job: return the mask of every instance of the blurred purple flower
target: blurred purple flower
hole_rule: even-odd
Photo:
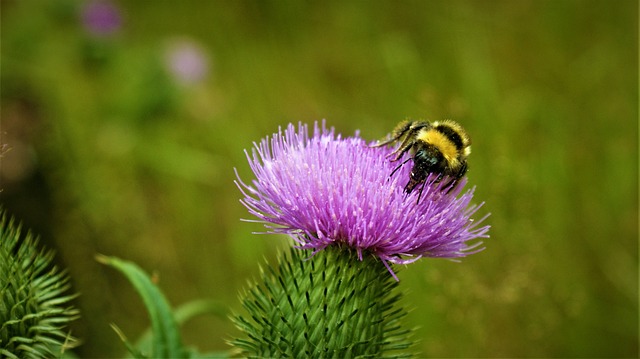
[[[81,16],[84,27],[90,34],[98,36],[109,36],[114,34],[121,28],[122,22],[122,17],[120,9],[111,1],[105,0],[91,0],[84,4],[81,11]]]
[[[372,148],[359,136],[344,138],[316,123],[311,138],[306,125],[300,124],[297,129],[291,124],[285,129],[253,146],[252,156],[247,153],[250,166],[257,178],[250,186],[238,178],[236,183],[245,197],[241,201],[268,229],[267,233],[284,233],[290,235],[301,247],[318,251],[332,244],[341,244],[355,249],[361,259],[363,252],[370,252],[379,257],[395,277],[388,263],[405,264],[423,257],[457,258],[480,251],[480,243],[468,244],[471,240],[488,237],[489,225],[478,227],[485,217],[476,222],[471,217],[481,205],[470,205],[473,195],[473,188],[458,197],[466,182],[465,178],[450,194],[442,190],[442,184],[425,185],[420,203],[416,203],[417,190],[407,196],[402,192],[412,166],[404,166],[393,176],[389,176],[397,164],[390,162],[386,156],[392,150],[387,148]]]
[[[187,85],[195,84],[203,80],[208,75],[209,69],[209,63],[208,58],[202,48],[195,42],[188,40],[178,40],[171,43],[166,51],[165,62],[168,69],[177,82]]]

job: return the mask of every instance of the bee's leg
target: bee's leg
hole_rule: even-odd
[[[449,185],[450,186],[448,190],[447,189],[447,194],[454,190],[457,186],[461,179],[463,177],[467,170],[467,163],[463,162],[461,167],[452,179],[450,180]]]
[[[467,171],[467,165],[466,161],[463,161],[461,167],[457,173],[456,175],[457,179],[459,179],[464,176]]]
[[[410,142],[409,137],[407,137],[398,149],[388,155],[390,156],[395,154],[396,156],[390,161],[394,162],[399,160],[413,145],[414,144]]]
[[[394,175],[402,166],[412,159],[413,158],[409,158],[404,161],[398,166],[394,169],[390,175],[390,177]]]
[[[411,127],[412,123],[409,121],[402,121],[392,132],[391,138],[382,142],[380,142],[372,146],[373,147],[381,147],[387,145],[396,141],[403,137]]]
[[[462,176],[458,177],[455,177],[451,178],[448,184],[447,183],[448,188],[446,192],[448,194],[454,190],[458,185],[462,177]]]
[[[422,182],[422,186],[420,188],[417,200],[416,205],[419,204],[420,198],[421,200],[422,193],[425,187],[427,181],[426,180]]]
[[[379,140],[376,144],[369,146],[372,147],[382,147],[389,144],[394,142],[398,140],[402,135],[401,133],[399,136],[395,136],[390,138],[386,140],[381,142]]]
[[[447,188],[446,189],[446,194],[448,194],[452,192],[457,186],[459,179],[455,178],[451,178],[443,187]]]
[[[402,142],[396,151],[391,154],[397,154],[395,158],[391,161],[396,161],[400,159],[415,143],[415,134],[419,131],[424,128],[431,127],[431,124],[427,122],[421,122],[415,123],[415,122],[410,124],[408,131]]]

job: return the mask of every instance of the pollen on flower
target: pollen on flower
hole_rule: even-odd
[[[360,259],[364,253],[371,253],[380,258],[395,277],[388,263],[405,264],[424,257],[458,258],[481,250],[479,238],[488,238],[489,225],[479,226],[487,216],[475,221],[471,218],[482,205],[472,205],[473,189],[461,193],[466,183],[465,179],[451,192],[442,189],[443,184],[430,183],[436,178],[428,178],[420,202],[416,203],[417,192],[406,195],[403,191],[405,179],[409,176],[410,166],[403,166],[394,176],[390,176],[397,165],[389,161],[387,156],[393,149],[373,148],[357,134],[346,138],[335,134],[334,128],[326,128],[324,123],[315,123],[311,136],[307,124],[291,125],[256,144],[247,158],[256,178],[249,185],[238,177],[236,183],[243,195],[241,201],[252,215],[265,224],[268,233],[282,233],[290,235],[300,248],[321,250],[330,245],[345,245],[356,250]]]

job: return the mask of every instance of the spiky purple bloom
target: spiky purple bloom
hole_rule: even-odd
[[[107,0],[91,0],[83,5],[81,12],[81,16],[84,27],[91,34],[97,36],[109,36],[114,34],[121,28],[122,22],[122,17],[120,9],[112,2]]]
[[[280,129],[278,133],[255,144],[251,156],[247,151],[247,158],[256,178],[249,186],[238,177],[237,184],[245,197],[240,201],[269,229],[266,233],[282,233],[290,235],[302,248],[320,250],[332,244],[342,244],[355,249],[361,258],[364,251],[379,256],[395,278],[388,263],[405,264],[423,257],[457,258],[477,252],[481,243],[469,244],[474,239],[487,237],[489,226],[478,227],[485,217],[476,222],[471,217],[481,206],[469,204],[473,197],[473,188],[458,196],[466,183],[465,178],[449,193],[441,188],[444,184],[431,184],[424,187],[421,200],[417,203],[417,190],[408,195],[402,192],[412,166],[406,165],[390,177],[398,162],[390,162],[387,156],[393,149],[387,148],[373,148],[357,135],[343,139],[335,130],[316,123],[311,137],[306,125],[299,124],[297,130],[291,123],[284,132]]]

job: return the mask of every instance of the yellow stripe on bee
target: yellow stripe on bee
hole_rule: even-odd
[[[417,134],[416,139],[419,141],[427,143],[432,145],[436,147],[443,155],[448,163],[455,166],[458,161],[458,153],[457,149],[455,145],[448,137],[434,129],[423,129]]]
[[[455,132],[460,136],[462,143],[463,147],[467,147],[471,145],[471,141],[465,129],[458,123],[452,120],[448,120],[437,121],[433,122],[433,126],[435,127],[443,125],[443,126],[451,128]]]

